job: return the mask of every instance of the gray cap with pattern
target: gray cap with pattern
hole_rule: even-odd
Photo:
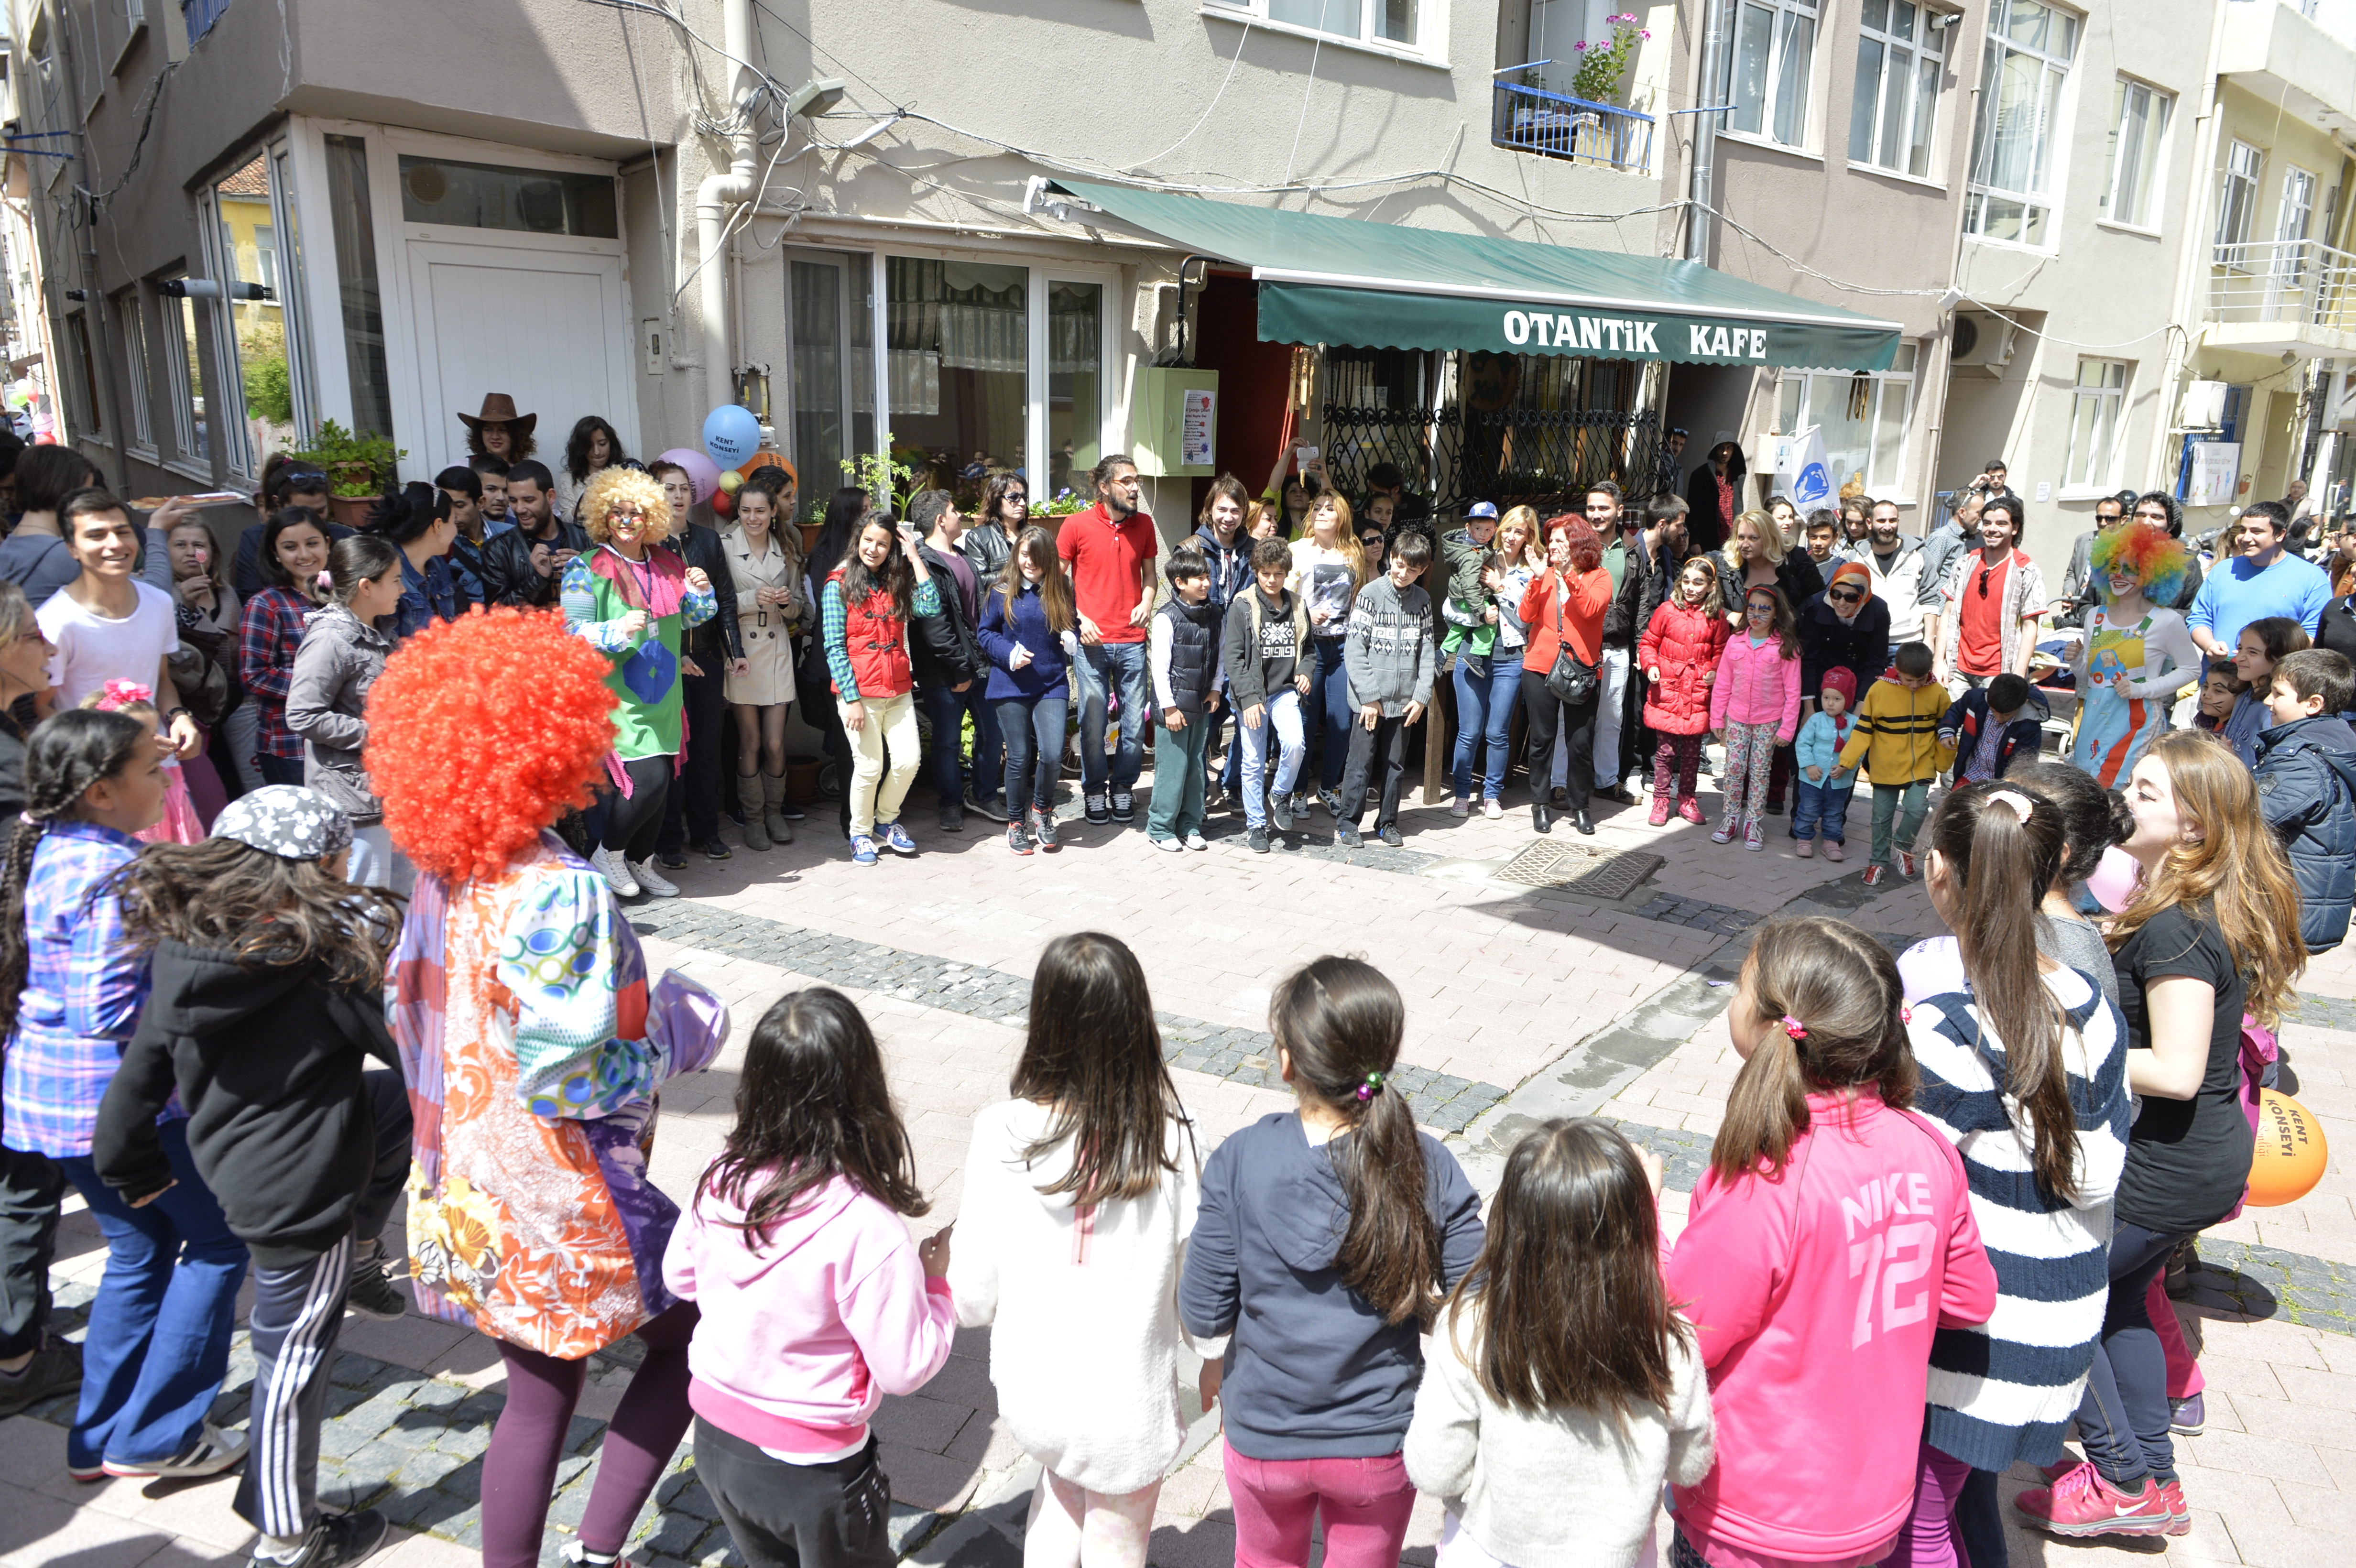
[[[233,839],[284,859],[300,860],[319,859],[348,847],[354,837],[351,825],[345,814],[324,795],[305,786],[269,785],[245,795],[227,806],[216,820],[209,836]]]

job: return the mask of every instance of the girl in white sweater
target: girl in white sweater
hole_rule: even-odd
[[[961,1325],[992,1325],[991,1376],[1007,1428],[1044,1469],[1033,1497],[1023,1550],[1027,1568],[1144,1568],[1158,1490],[1183,1440],[1175,1356],[1183,1333],[1175,1293],[1199,1199],[1200,1168],[1191,1126],[1165,1066],[1144,974],[1132,952],[1111,935],[1081,932],[1050,944],[1035,970],[1026,1044],[1009,1087],[1013,1098],[980,1113],[971,1139],[949,1282]],[[1194,1342],[1215,1371],[1225,1340]]]
[[[1655,1194],[1644,1160],[1608,1122],[1581,1118],[1552,1121],[1524,1137],[1512,1152],[1488,1218],[1483,1251],[1440,1313],[1403,1450],[1407,1470],[1419,1490],[1441,1499],[1445,1510],[1438,1568],[1630,1568],[1645,1551],[1664,1479],[1685,1487],[1698,1484],[1715,1463],[1710,1393],[1689,1327],[1671,1309],[1661,1274]]]

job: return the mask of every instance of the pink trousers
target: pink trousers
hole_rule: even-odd
[[[1224,1446],[1224,1466],[1236,1520],[1237,1568],[1304,1568],[1311,1557],[1312,1523],[1323,1515],[1325,1568],[1397,1568],[1416,1496],[1399,1453],[1378,1457],[1342,1457],[1261,1461],[1240,1455],[1230,1444]]]

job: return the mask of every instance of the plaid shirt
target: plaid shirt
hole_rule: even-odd
[[[287,729],[284,708],[307,618],[315,607],[295,590],[273,586],[247,602],[241,617],[239,632],[239,667],[241,679],[258,715],[257,742],[260,754],[300,762],[304,756],[304,741]]]
[[[51,823],[34,852],[25,898],[28,971],[0,1079],[0,1144],[59,1157],[89,1155],[99,1106],[146,1000],[150,981],[149,962],[126,944],[119,903],[113,897],[91,898],[92,888],[139,853],[139,840],[103,826],[67,818]]]

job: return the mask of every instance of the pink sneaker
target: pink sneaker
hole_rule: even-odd
[[[2174,1511],[2161,1487],[2147,1477],[2138,1493],[2126,1493],[2105,1481],[2091,1464],[2080,1464],[2046,1488],[2026,1489],[2016,1498],[2015,1506],[2026,1523],[2068,1539],[2107,1535],[2152,1536],[2167,1534],[2175,1523]]]
[[[1840,862],[1845,859],[1845,849],[1840,840],[1826,840],[1824,847],[1824,858],[1830,861]]]
[[[1698,826],[1704,823],[1705,817],[1696,796],[1688,795],[1680,798],[1676,806],[1676,815],[1684,821]]]
[[[1802,839],[1797,842],[1796,852],[1798,857],[1804,859],[1814,858],[1815,851],[1815,841],[1812,839]]]
[[[1655,827],[1666,824],[1671,812],[1671,799],[1666,794],[1656,794],[1653,797],[1648,816],[1648,824]]]

